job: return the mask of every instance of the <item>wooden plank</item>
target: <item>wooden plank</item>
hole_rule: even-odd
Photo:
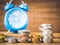
[[[60,43],[60,33],[53,33],[54,38],[53,39],[53,43]],[[13,36],[18,38],[19,36],[20,35],[16,34],[10,32],[8,35],[9,36]],[[38,32],[31,32],[30,35],[35,35],[33,34],[38,35],[42,36],[42,34]],[[0,32],[1,35],[1,33],[7,35],[7,32],[3,31],[5,32]],[[40,38],[41,38],[41,37],[40,36]]]
[[[17,43],[13,44],[5,43],[1,43],[0,45],[60,45],[60,43]]]
[[[42,36],[42,32],[31,32],[30,35],[34,35],[34,34]],[[60,38],[60,33],[53,33],[53,37],[56,38]],[[19,35],[17,34],[11,33],[11,32],[7,35],[19,37]],[[1,31],[0,33],[5,34],[6,36],[7,32],[8,31]]]
[[[59,4],[60,6],[60,1],[58,0],[24,0],[24,2],[26,2],[29,6],[28,17],[29,15],[29,24],[27,29],[33,32],[35,31],[39,32],[38,28],[41,26],[38,26],[44,23],[51,23],[53,26],[53,32],[60,32],[60,10],[59,12],[60,8]],[[1,8],[0,13],[0,31],[4,30],[2,31],[6,30],[4,26],[4,21],[5,11],[3,9],[7,1],[8,2],[10,1],[8,0],[0,0],[0,10]],[[12,2],[14,3],[13,4],[18,4],[19,6],[20,2],[16,0]],[[19,3],[17,3],[17,2],[18,2]]]

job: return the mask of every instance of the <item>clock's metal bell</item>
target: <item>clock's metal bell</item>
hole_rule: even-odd
[[[5,11],[8,11],[9,9],[14,8],[14,4],[10,3],[11,4],[6,4],[6,6],[4,8]]]
[[[27,4],[21,4],[19,7],[27,11],[29,10],[29,8]]]
[[[22,4],[18,6],[13,6],[15,5],[11,3],[12,1],[12,0],[8,3],[7,4],[4,8],[4,9],[6,12],[4,19],[4,24],[7,30],[9,30],[9,31],[14,33],[18,33],[18,30],[25,30],[27,28],[28,22],[28,17],[26,12],[30,9],[29,8],[27,4],[23,3]]]

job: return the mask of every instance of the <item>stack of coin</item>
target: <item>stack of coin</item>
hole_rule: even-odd
[[[14,37],[8,37],[7,41],[9,42],[7,43],[16,43],[16,38]]]
[[[28,43],[30,31],[26,30],[19,30],[18,33],[20,36],[20,42],[26,43],[27,41]]]
[[[40,30],[42,31],[43,41],[45,43],[51,43],[53,40],[53,34],[52,36],[53,33],[51,29],[52,29],[52,25],[50,24],[42,24]]]
[[[2,34],[0,34],[0,43],[4,42],[4,40],[6,37],[6,35]]]
[[[30,31],[26,30],[19,30],[18,33],[20,36],[28,36],[30,33]]]

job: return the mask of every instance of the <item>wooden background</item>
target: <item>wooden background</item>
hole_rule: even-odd
[[[29,6],[29,10],[28,14],[29,20],[29,24],[27,28],[27,29],[34,32],[39,32],[39,29],[38,29],[40,26],[40,24],[46,23],[50,24],[49,23],[53,25],[53,30],[52,28],[53,32],[60,32],[60,0],[24,0]],[[7,2],[9,2],[9,0],[0,0],[0,31],[6,31],[6,30],[4,26],[4,22],[3,24],[4,21],[5,11],[3,10],[4,6],[6,3]],[[16,5],[20,4],[21,2],[18,1],[20,0],[15,0],[12,2]]]

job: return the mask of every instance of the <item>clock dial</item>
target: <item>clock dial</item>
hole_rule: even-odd
[[[11,27],[16,28],[22,28],[25,24],[26,22],[27,24],[28,16],[27,18],[27,13],[23,11],[19,10],[14,11],[12,14],[9,15],[8,20],[8,21],[11,26]]]

